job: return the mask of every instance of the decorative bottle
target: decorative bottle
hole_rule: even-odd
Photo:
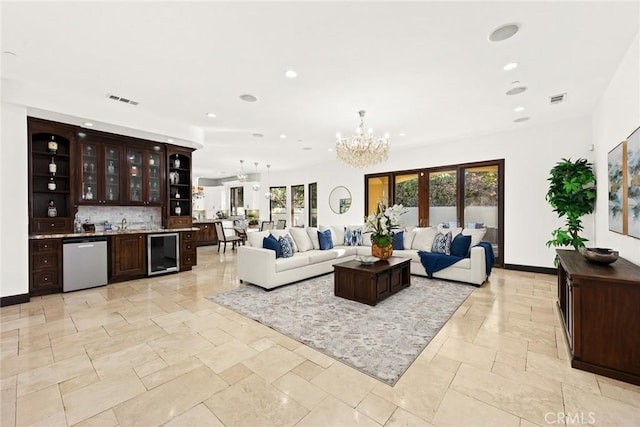
[[[108,198],[110,200],[114,200],[113,188],[112,190],[111,186],[109,189]]]
[[[178,216],[182,215],[181,214],[181,208],[179,204],[177,204],[175,208],[175,214]]]
[[[107,169],[107,170],[109,174],[113,174],[115,171],[115,167],[113,163],[113,161],[110,161],[108,166]]]
[[[181,165],[180,159],[179,159],[177,154],[176,153],[176,157],[174,161],[174,167],[176,168],[180,168],[180,163]]]
[[[85,195],[85,199],[88,200],[92,200],[93,198],[93,194],[90,186],[88,186],[87,189],[87,191]]]
[[[55,191],[57,187],[55,181],[53,177],[51,177],[49,181],[48,186],[47,186],[50,191]]]
[[[54,154],[56,153],[58,148],[58,143],[53,139],[56,138],[52,135],[51,137],[51,141],[48,142],[47,146],[50,152],[54,153]]]
[[[51,158],[51,162],[49,165],[49,172],[54,175],[56,174],[57,170],[57,165],[55,164],[54,157]]]
[[[180,195],[178,191],[176,191],[175,199],[176,197],[176,199],[180,198]]]
[[[54,201],[50,199],[48,209],[47,208],[47,213],[48,217],[52,217],[52,218],[57,216],[57,209],[54,204]]]

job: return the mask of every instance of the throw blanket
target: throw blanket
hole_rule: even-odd
[[[418,251],[421,261],[429,278],[432,278],[432,274],[450,266],[463,259],[463,257],[456,256],[437,253],[433,253],[421,251]]]
[[[485,250],[486,273],[488,277],[489,276],[491,272],[491,270],[495,262],[495,258],[492,245],[490,243],[486,242],[481,242],[476,246],[482,246]]]
[[[463,259],[463,257],[420,251],[418,251],[422,265],[423,265],[429,278],[432,278],[433,273],[446,268],[454,264]],[[485,253],[486,273],[488,277],[495,262],[495,260],[492,245],[487,242],[480,242],[477,246],[483,247]]]

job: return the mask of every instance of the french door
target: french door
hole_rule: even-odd
[[[365,197],[366,215],[372,214],[379,203],[386,205],[403,204],[408,211],[401,218],[406,227],[420,226],[422,227],[444,225],[450,228],[460,227],[467,228],[487,228],[484,240],[492,244],[497,266],[503,266],[504,177],[504,159],[407,171],[392,172],[365,176]]]

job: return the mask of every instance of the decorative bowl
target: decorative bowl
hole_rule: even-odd
[[[380,259],[379,258],[372,256],[358,256],[354,259],[364,265],[371,265],[378,261]]]
[[[594,263],[605,264],[609,264],[615,262],[618,258],[619,254],[618,252],[608,248],[580,248],[579,251],[586,260]]]

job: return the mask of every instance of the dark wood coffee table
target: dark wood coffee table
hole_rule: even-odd
[[[364,265],[360,262],[354,260],[334,265],[334,294],[340,297],[371,305],[375,305],[380,301],[405,288],[410,286],[410,259],[392,256],[387,260],[382,260],[370,265]]]

